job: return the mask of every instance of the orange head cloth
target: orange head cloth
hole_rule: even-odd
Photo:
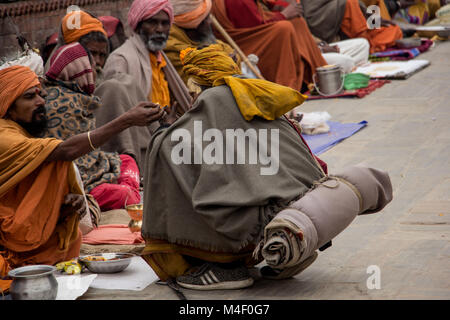
[[[0,118],[4,117],[7,111],[17,98],[21,96],[25,91],[35,86],[40,86],[40,83],[38,77],[29,67],[21,66],[14,66],[0,70]]]
[[[176,25],[182,28],[190,29],[194,29],[198,27],[203,20],[207,17],[211,10],[212,4],[211,0],[171,0],[174,8],[174,21]]]
[[[107,39],[108,37],[106,31],[104,30],[102,22],[98,19],[83,11],[72,11],[64,16],[61,27],[64,40],[65,44],[76,42],[83,36],[91,32],[97,31],[103,33]]]

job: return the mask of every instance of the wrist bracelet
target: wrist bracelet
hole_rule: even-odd
[[[87,135],[89,143],[93,151],[97,149],[93,146],[90,136],[90,131],[88,131]]]

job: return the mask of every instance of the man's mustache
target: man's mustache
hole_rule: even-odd
[[[164,40],[168,40],[168,35],[164,33],[155,33],[151,35],[147,38],[150,40],[154,40],[158,38],[164,38]]]
[[[39,114],[40,113],[45,114],[46,112],[45,106],[42,105],[38,107],[33,111],[33,115]]]

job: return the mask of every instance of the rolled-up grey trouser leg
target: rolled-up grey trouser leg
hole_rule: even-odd
[[[290,267],[303,261],[313,254],[316,250],[331,240],[344,230],[354,219],[358,214],[373,213],[383,209],[392,199],[392,186],[387,173],[376,169],[356,166],[347,168],[341,172],[329,177],[326,181],[317,184],[316,187],[275,216],[265,229],[264,244],[261,245],[261,253],[271,267],[278,268]],[[281,231],[298,237],[284,236],[289,242],[288,246],[281,246],[277,241]],[[294,257],[296,261],[292,261],[289,257]],[[291,233],[285,232],[287,228]]]

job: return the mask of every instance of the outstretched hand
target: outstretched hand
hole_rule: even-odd
[[[164,114],[164,110],[160,108],[159,104],[155,104],[150,102],[140,102],[139,104],[132,108],[126,113],[130,121],[133,126],[146,126],[154,122],[159,120]]]

